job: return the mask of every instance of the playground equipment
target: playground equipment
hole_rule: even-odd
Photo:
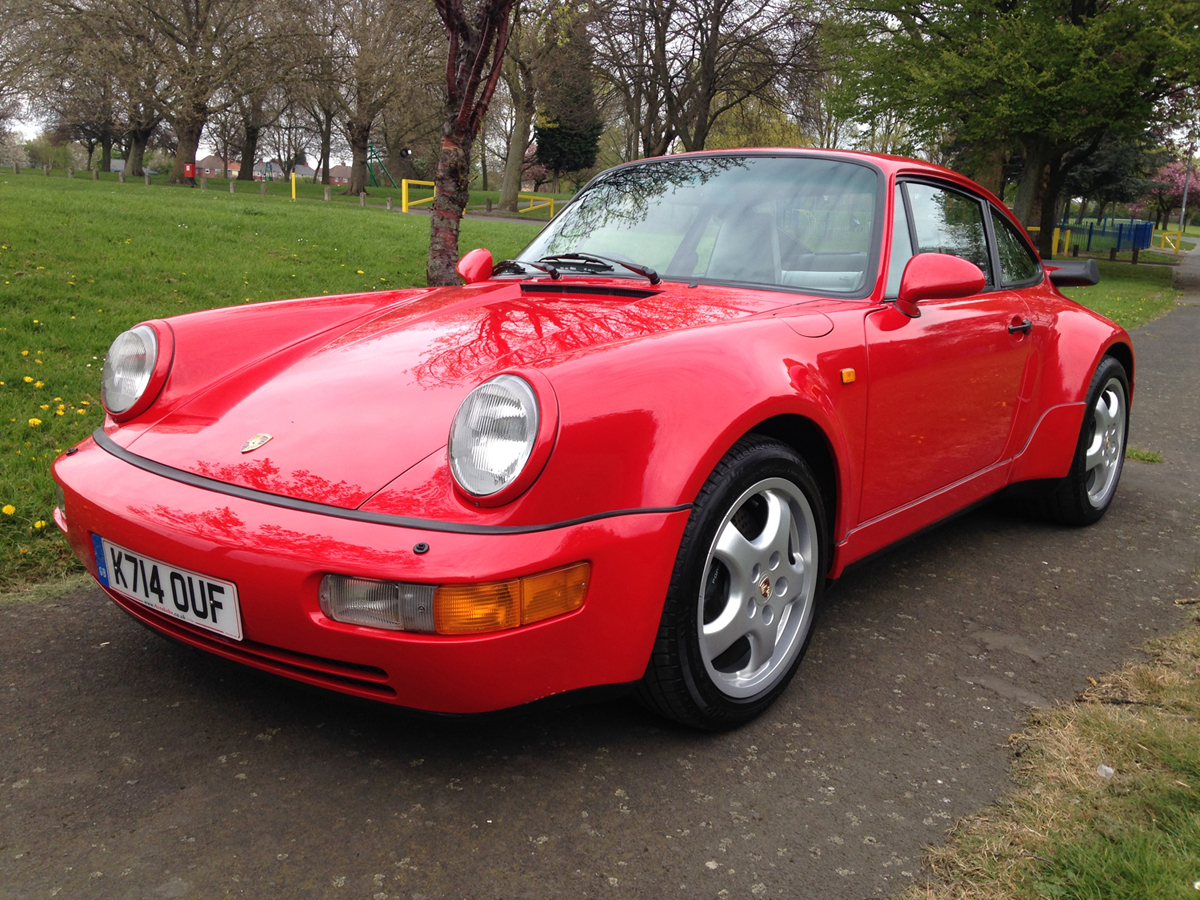
[[[394,188],[398,186],[392,177],[375,149],[373,144],[369,144],[367,157],[369,180],[370,186],[382,186],[382,182],[376,179],[372,163],[376,164]],[[402,156],[407,155],[407,151],[401,151]]]

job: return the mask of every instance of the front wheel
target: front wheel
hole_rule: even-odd
[[[1091,525],[1105,514],[1115,494],[1123,466],[1128,429],[1128,378],[1123,366],[1113,357],[1105,356],[1094,374],[1087,396],[1085,415],[1072,466],[1067,476],[1057,482],[1044,494],[1035,500],[1035,508],[1050,520],[1071,525]]]
[[[806,464],[788,445],[753,434],[739,441],[718,465],[698,495],[678,553],[652,658],[637,694],[647,706],[683,724],[714,730],[735,727],[755,717],[779,696],[793,677],[807,644],[827,562],[828,544],[824,508],[817,484]]]

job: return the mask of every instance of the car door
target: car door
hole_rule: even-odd
[[[867,316],[866,330],[869,370],[868,409],[860,522],[867,522],[980,472],[1001,460],[1014,423],[1028,351],[1028,309],[1019,293],[998,287],[994,271],[990,223],[981,200],[959,187],[917,180],[896,184],[887,299],[894,299],[904,264],[914,253],[937,252],[957,255],[981,267],[986,277],[985,289],[976,295],[955,299],[918,301],[919,316],[910,319],[889,302]]]

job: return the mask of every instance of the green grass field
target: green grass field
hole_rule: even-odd
[[[76,566],[50,519],[54,486],[48,470],[56,455],[90,433],[103,419],[98,393],[101,364],[113,337],[141,320],[218,306],[300,296],[423,285],[429,218],[360,208],[356,202],[290,201],[285,183],[270,184],[267,197],[252,184],[250,192],[206,191],[135,181],[120,185],[114,177],[69,179],[27,170],[17,177],[0,171],[0,420],[5,426],[0,435],[0,592],[67,573]],[[1102,286],[1069,291],[1076,299],[1131,327],[1162,314],[1173,304],[1169,269],[1102,263]],[[539,223],[468,219],[463,222],[461,252],[487,245],[498,259],[513,255],[538,231]],[[315,196],[321,196],[321,185],[304,185]]]
[[[142,320],[218,306],[283,298],[424,285],[430,219],[340,203],[295,202],[274,195],[244,194],[45,176],[25,172],[18,176],[0,173],[0,424],[0,590],[65,573],[75,565],[50,518],[54,486],[48,469],[56,454],[87,436],[103,419],[99,396],[100,369],[108,346],[118,333]],[[464,220],[461,251],[487,245],[499,259],[514,255],[535,235],[540,223]]]
[[[1101,282],[1094,287],[1069,288],[1062,290],[1065,295],[1112,319],[1129,330],[1161,316],[1174,306],[1178,293],[1172,286],[1173,268],[1158,266],[1134,266],[1127,263],[1098,260],[1101,274]]]

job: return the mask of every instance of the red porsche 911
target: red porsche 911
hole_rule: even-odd
[[[1131,339],[1120,327],[1061,295],[1058,286],[1096,283],[1095,261],[1041,262],[1021,227],[995,196],[954,172],[911,160],[845,152],[742,150],[642,160],[597,175],[517,258],[494,263],[485,249],[462,259],[463,286],[303,299],[221,309],[143,323],[115,338],[103,368],[104,426],[56,461],[58,527],[112,600],[150,629],[197,648],[309,684],[428,712],[471,713],[509,708],[569,693],[630,689],[649,707],[696,728],[731,728],[758,714],[785,690],[802,658],[823,586],[851,564],[1011,486],[1050,519],[1085,526],[1106,513],[1121,474],[1134,372]]]

